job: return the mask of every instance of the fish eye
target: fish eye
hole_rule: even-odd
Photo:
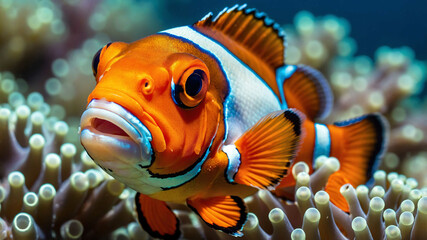
[[[209,82],[208,74],[202,69],[197,67],[193,67],[186,70],[182,75],[177,84],[172,81],[172,95],[175,103],[179,106],[183,108],[193,108],[197,106],[203,99],[206,94]]]
[[[103,50],[107,48],[112,44],[110,43],[108,43],[108,44],[98,50],[95,54],[92,61],[92,70],[95,77],[96,78],[98,70],[98,66],[100,61],[100,56]]]

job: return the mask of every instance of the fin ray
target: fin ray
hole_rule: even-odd
[[[285,47],[286,43],[284,33],[279,24],[268,18],[266,14],[253,9],[248,9],[245,3],[244,5],[236,5],[231,8],[226,8],[222,11],[214,18],[210,16],[206,17],[192,25],[196,30],[215,40],[223,45],[239,59],[247,65],[263,79],[278,96],[279,92],[275,76],[276,69],[285,64]]]
[[[312,120],[316,118],[322,119],[329,115],[333,104],[333,94],[326,80],[320,72],[308,66],[302,65],[295,66],[291,65],[288,65],[278,70],[278,76],[283,83],[284,96],[289,107],[296,108],[304,113],[308,119]]]
[[[250,129],[241,136],[235,143],[235,145],[241,156],[241,164],[235,176],[234,182],[260,188],[273,188],[287,173],[288,169],[298,150],[301,131],[301,118],[295,110],[285,110],[271,113],[263,118]]]
[[[205,199],[197,198],[191,199],[187,199],[187,204],[193,211],[199,215],[204,222],[213,228],[235,236],[242,236],[241,231],[246,220],[247,214],[247,209],[242,199],[236,196],[220,196]]]

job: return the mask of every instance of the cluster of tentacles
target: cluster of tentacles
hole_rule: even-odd
[[[74,138],[78,139],[77,132],[70,133],[67,122],[58,120],[51,106],[45,103],[41,94],[34,92],[26,97],[17,91],[4,91],[9,88],[2,88],[2,95],[7,100],[1,102],[0,115],[0,239],[58,239],[101,238],[109,235],[120,236],[125,228],[127,236],[139,238],[147,235],[134,220],[133,192],[126,189],[124,185],[113,179],[99,169],[84,151],[78,155],[76,145],[63,141],[67,134],[72,134]],[[3,86],[10,84],[10,89],[17,89],[16,83],[9,74],[4,74],[0,80]]]
[[[270,192],[266,191],[260,191],[255,195],[246,199],[249,209],[248,219],[243,231],[245,239],[358,239],[362,240],[369,239],[423,239],[427,233],[427,229],[423,226],[427,223],[427,189],[417,189],[417,180],[394,173],[387,174],[380,170],[375,173],[373,186],[360,185],[355,188],[350,185],[345,185],[340,189],[350,207],[350,213],[344,212],[331,203],[328,195],[323,189],[329,176],[340,167],[337,159],[322,157],[318,162],[317,170],[312,176],[308,175],[308,166],[304,163],[298,163],[293,173],[297,183],[295,190],[295,201],[279,199]],[[211,239],[234,239],[223,233],[211,230],[199,221],[197,217],[183,209],[177,210],[183,225],[184,237],[190,239],[204,238]]]

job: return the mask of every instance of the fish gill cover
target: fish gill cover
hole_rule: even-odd
[[[80,115],[86,103],[86,98],[94,85],[91,75],[91,63],[93,55],[99,48],[112,40],[132,41],[162,29],[167,25],[162,17],[177,2],[163,1],[95,1],[73,0],[60,1],[0,0],[0,7],[0,136],[0,239],[30,239],[39,238],[88,239],[109,237],[113,239],[140,239],[149,238],[136,221],[133,205],[134,192],[104,173],[82,149],[77,133]],[[415,58],[416,52],[408,47],[392,48],[380,45],[373,58],[356,54],[357,36],[350,36],[350,22],[338,16],[315,16],[306,10],[295,13],[294,22],[282,23],[288,38],[287,58],[288,64],[306,64],[320,70],[329,81],[335,96],[334,108],[326,122],[338,121],[370,112],[380,112],[389,119],[391,129],[388,148],[379,171],[375,172],[373,186],[342,186],[341,192],[350,206],[350,215],[339,210],[329,200],[328,194],[323,190],[327,179],[337,168],[338,160],[322,156],[317,162],[317,172],[309,177],[306,165],[300,164],[293,173],[297,183],[294,202],[282,200],[263,190],[245,200],[249,207],[248,219],[243,230],[245,239],[371,239],[401,239],[422,239],[427,232],[427,159],[427,100],[425,96],[426,76],[426,62]],[[191,212],[174,204],[173,208],[179,217],[184,238],[191,239],[209,238],[232,239],[227,235],[208,228]],[[192,13],[190,24],[205,13]]]

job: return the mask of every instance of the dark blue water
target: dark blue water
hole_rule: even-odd
[[[351,26],[350,36],[354,38],[358,45],[358,50],[355,55],[363,55],[374,56],[375,50],[380,46],[386,45],[392,47],[408,46],[414,50],[416,54],[416,58],[422,60],[427,60],[427,0],[413,0],[409,1],[399,0],[385,1],[387,0],[359,0],[355,1],[347,0],[322,1],[316,0],[297,0],[293,1],[275,0],[260,0],[234,1],[218,0],[212,1],[183,0],[168,2],[168,9],[169,13],[165,16],[167,28],[182,25],[189,25],[211,11],[216,14],[226,6],[231,6],[237,3],[247,3],[250,7],[254,7],[264,12],[281,24],[292,23],[296,13],[302,10],[307,10],[311,12],[316,16],[320,16],[331,14],[347,19]]]

